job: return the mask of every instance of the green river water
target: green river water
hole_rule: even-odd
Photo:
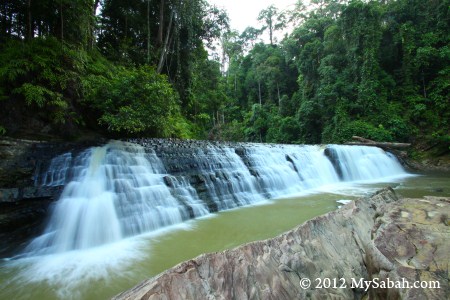
[[[6,261],[0,261],[0,299],[107,299],[135,285],[141,281],[157,274],[183,261],[197,256],[202,253],[213,252],[233,248],[244,243],[273,237],[310,219],[338,208],[337,200],[349,200],[373,192],[379,188],[389,185],[395,188],[398,194],[407,197],[419,197],[427,195],[450,196],[450,174],[431,173],[420,176],[398,179],[377,183],[342,184],[325,187],[311,194],[268,201],[259,205],[246,207],[223,212],[154,233],[128,239],[116,244],[85,251],[76,251],[52,256]]]

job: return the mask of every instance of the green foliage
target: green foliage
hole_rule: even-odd
[[[37,39],[25,44],[19,42],[13,41],[8,42],[0,53],[0,60],[4,62],[0,67],[0,86],[5,99],[13,98],[20,102],[22,101],[32,109],[36,108],[37,112],[41,111],[46,113],[51,123],[64,123],[69,110],[69,100],[63,96],[71,86],[73,78],[70,77],[72,68],[70,54],[68,50],[56,40],[51,38],[46,40],[41,40]]]
[[[373,1],[366,2],[357,0],[348,2],[323,0],[314,2],[318,8],[307,15],[295,10],[290,13],[291,19],[302,18],[302,22],[297,22],[291,35],[281,43],[281,47],[258,43],[245,55],[231,54],[227,90],[233,106],[247,109],[239,114],[232,114],[244,126],[245,139],[252,141],[319,143],[346,142],[354,134],[381,141],[410,141],[412,136],[424,133],[429,139],[445,141],[436,137],[445,135],[449,128],[448,65],[449,58],[448,31],[443,22],[448,14],[444,5],[426,5],[422,2],[403,0],[384,3]],[[263,29],[272,29],[276,10],[269,8],[261,12],[260,19],[264,21]],[[232,42],[233,49],[243,49],[246,42],[238,39]]]
[[[236,120],[232,120],[232,121],[221,126],[221,136],[224,140],[233,141],[245,141],[246,139],[245,134],[244,136],[245,128],[244,124]]]
[[[30,40],[35,37],[42,38],[47,38],[52,37],[68,43],[87,48],[89,42],[93,40],[95,16],[93,15],[96,9],[95,4],[98,5],[98,1],[86,0],[79,0],[75,1],[69,0],[43,0],[37,1],[19,0],[3,2],[0,11],[0,39],[25,39]]]
[[[100,112],[99,123],[106,126],[108,130],[128,134],[141,133],[165,137],[176,135],[188,136],[187,124],[180,115],[178,104],[178,97],[165,76],[157,74],[154,69],[147,67],[133,68],[117,68],[110,78],[99,75],[91,75],[82,80],[87,104]]]
[[[381,125],[375,126],[367,122],[361,120],[357,120],[349,123],[345,125],[339,138],[343,141],[350,141],[352,136],[356,135],[357,136],[363,136],[370,139],[377,141],[385,141],[389,142],[393,140],[392,134]]]
[[[0,8],[0,99],[8,112],[13,110],[21,117],[38,119],[41,124],[63,124],[92,129],[120,136],[126,135],[171,136],[287,143],[322,143],[343,142],[356,135],[380,141],[407,141],[422,140],[448,147],[450,122],[450,90],[449,0],[429,1],[406,0],[388,1],[373,1],[311,0],[314,9],[306,11],[300,0],[290,12],[280,12],[272,5],[260,13],[261,28],[248,28],[242,34],[230,30],[226,13],[202,0],[186,1],[107,0],[103,1],[32,1],[18,0]],[[9,133],[13,118],[4,113],[0,115],[0,134]],[[272,33],[287,26],[293,28],[292,33],[277,44]],[[223,52],[213,49],[216,60],[211,60],[203,44],[213,47],[218,40]],[[257,40],[263,31],[269,31],[270,45]],[[100,2],[101,15],[94,15]]]
[[[259,13],[258,17],[258,21],[263,22],[264,24],[261,30],[263,31],[268,29],[269,33],[270,43],[272,45],[274,44],[274,40],[273,35],[274,31],[282,29],[287,26],[285,24],[286,18],[284,14],[279,12],[277,8],[273,5],[270,5],[268,8],[264,9]]]
[[[314,101],[308,100],[303,100],[300,107],[298,111],[298,118],[300,126],[299,130],[300,132],[300,140],[304,143],[308,143],[313,144],[320,143],[321,123],[320,111],[318,105]]]
[[[300,125],[295,117],[290,116],[283,118],[277,116],[272,118],[267,134],[266,139],[267,142],[276,143],[295,143],[299,141]]]

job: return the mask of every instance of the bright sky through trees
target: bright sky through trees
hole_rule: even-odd
[[[292,9],[294,4],[296,3],[296,0],[225,0],[208,0],[209,3],[218,7],[227,10],[229,16],[232,29],[235,29],[241,32],[247,27],[250,26],[257,28],[262,26],[257,20],[258,14],[264,9],[265,9],[271,5],[275,5],[280,11],[287,9]]]

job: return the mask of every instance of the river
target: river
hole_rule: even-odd
[[[366,195],[388,185],[394,187],[398,194],[407,197],[419,197],[425,195],[450,196],[450,181],[448,175],[436,173],[416,175],[403,173],[392,176],[373,178],[369,180],[359,180],[322,182],[314,187],[295,193],[288,197],[278,196],[263,199],[242,207],[232,207],[220,212],[203,214],[197,218],[162,226],[148,232],[131,235],[98,245],[86,247],[77,246],[67,249],[66,232],[62,243],[64,250],[55,251],[45,233],[39,238],[38,249],[34,244],[32,255],[23,255],[19,258],[0,261],[0,299],[107,299],[114,295],[135,285],[146,278],[153,276],[183,261],[204,253],[233,248],[244,243],[272,237],[296,226],[314,217],[339,208],[338,200],[349,200]],[[101,215],[109,215],[108,211],[101,207],[99,214],[90,219],[94,227],[100,222],[102,229],[108,232],[117,230],[114,224],[109,224],[110,217],[102,221]],[[105,191],[97,191],[101,183],[95,182],[94,187],[89,187],[89,193],[95,191],[102,195]],[[71,199],[80,199],[79,186],[77,191],[67,197]],[[84,239],[78,231],[70,240]],[[75,214],[79,203],[75,208],[69,207]],[[292,192],[291,187],[286,185],[286,189]],[[88,240],[93,238],[90,231]],[[104,155],[100,150],[96,155]],[[103,241],[104,236],[96,239]],[[78,245],[76,241],[70,245]],[[91,211],[96,208],[88,207]],[[90,184],[94,177],[90,177]],[[79,245],[84,245],[82,240]]]

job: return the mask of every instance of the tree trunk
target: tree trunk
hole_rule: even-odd
[[[13,14],[13,12],[11,8],[9,11],[9,23],[8,36],[11,36],[13,31],[14,31]]]
[[[9,28],[8,23],[9,25],[8,18],[8,6],[6,2],[7,1],[3,1],[2,6],[2,17],[3,15],[2,23],[3,25],[1,29],[2,29],[1,35],[2,34],[3,34],[6,36],[4,37],[9,36]]]
[[[270,19],[269,24],[269,29],[270,41],[270,45],[273,45],[273,32],[272,19]]]
[[[169,61],[166,56],[167,75],[168,75],[170,79],[170,73],[169,73],[171,68],[172,62],[172,60]],[[171,47],[171,45],[174,45],[173,40],[175,34],[171,34],[167,47],[167,50],[168,52]],[[173,51],[173,48],[172,49]]]
[[[125,24],[124,37],[125,43],[127,39],[128,29],[128,15],[129,14],[125,13]]]
[[[279,83],[277,81],[277,86],[278,100],[278,104],[280,107],[281,102],[280,91],[279,87]]]
[[[150,62],[150,0],[147,0],[147,60],[146,60],[148,65]]]
[[[427,94],[425,82],[424,73],[422,69],[422,75],[421,73],[422,77],[423,92],[424,98],[427,98]]]
[[[260,80],[258,80],[258,86],[259,98],[259,102],[260,106],[262,106],[262,102],[261,91],[261,87]]]
[[[157,40],[157,45],[160,46],[163,44],[163,36],[164,18],[164,10],[165,0],[161,0],[160,3],[160,7],[159,24]]]
[[[368,139],[357,136],[353,136],[352,139],[359,141],[357,142],[348,142],[345,144],[350,145],[354,145],[373,146],[378,147],[384,149],[402,149],[410,147],[411,145],[410,143],[406,143],[386,142],[378,142]]]
[[[171,33],[171,29],[173,21],[173,17],[174,13],[172,10],[170,17],[169,24],[167,30],[164,44],[162,49],[161,52],[159,63],[157,69],[157,73],[161,73],[166,58],[166,54],[169,42],[169,38]]]
[[[31,4],[31,0],[28,0],[27,5],[27,39],[31,40],[33,37],[34,29],[33,31],[32,21]]]
[[[64,22],[63,13],[62,0],[60,0],[60,24],[61,22],[60,26],[61,34],[60,32],[61,36],[61,41],[65,40],[64,39]]]
[[[91,51],[94,47],[95,43],[95,31],[96,17],[96,13],[100,0],[95,0],[93,4],[91,14],[89,32],[89,36],[88,47]]]

